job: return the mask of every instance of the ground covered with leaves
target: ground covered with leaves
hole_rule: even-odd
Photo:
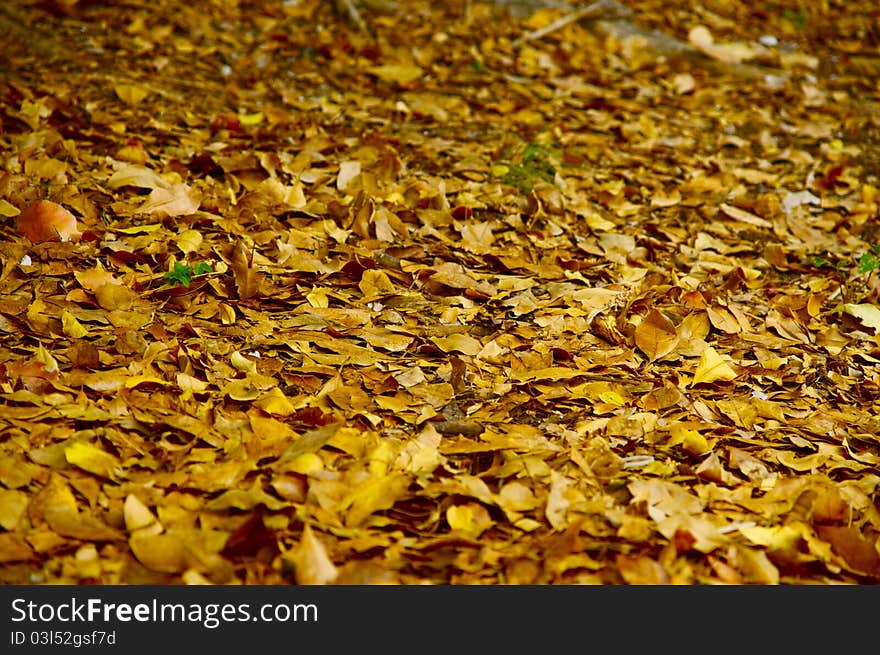
[[[880,583],[879,265],[880,150],[877,16],[839,2],[693,3],[630,0],[623,15],[563,20],[581,7],[409,1],[357,3],[360,21],[327,0],[14,2],[0,9],[0,368],[0,581],[7,583],[429,584],[572,583]]]

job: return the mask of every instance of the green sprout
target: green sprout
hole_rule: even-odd
[[[870,245],[870,252],[866,252],[859,258],[857,271],[860,274],[870,273],[880,268],[880,246],[876,245]]]
[[[800,31],[804,30],[807,16],[805,9],[801,8],[795,13],[790,9],[785,9],[783,15],[784,18],[791,23]]]
[[[826,256],[818,255],[812,257],[811,262],[815,268],[826,270],[838,283],[843,296],[853,302],[857,302],[860,293],[866,289],[869,280],[876,270],[880,269],[880,245],[870,245],[869,251],[864,253],[857,259],[847,259],[836,261],[828,259],[833,256],[826,252]]]
[[[503,175],[502,181],[516,188],[522,192],[529,192],[538,181],[544,181],[551,184],[555,181],[556,169],[551,160],[554,154],[551,150],[535,143],[528,143],[519,157],[519,162],[505,167],[507,169]]]
[[[165,272],[163,277],[167,278],[172,286],[178,285],[189,287],[192,277],[212,272],[212,268],[210,264],[203,262],[198,263],[193,266],[179,262],[175,262],[172,270]]]

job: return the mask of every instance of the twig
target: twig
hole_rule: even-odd
[[[337,0],[336,5],[340,11],[344,10],[351,22],[360,30],[364,33],[371,35],[371,31],[361,16],[353,0]]]
[[[597,0],[597,1],[585,7],[573,11],[551,23],[550,24],[526,34],[512,42],[512,47],[516,48],[522,45],[526,42],[536,40],[573,22],[586,18],[593,18],[601,15],[610,14],[619,15],[623,6],[613,0]]]

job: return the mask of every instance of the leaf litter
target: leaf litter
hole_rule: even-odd
[[[532,3],[374,3],[350,23],[326,1],[266,2],[184,5],[21,2],[0,12],[13,42],[0,61],[9,73],[0,84],[0,217],[0,578],[5,583],[433,584],[748,584],[877,583],[880,579],[877,224],[878,202],[877,47],[869,11],[852,17],[835,7],[750,10],[748,4],[708,2],[672,13],[664,0],[586,7]]]

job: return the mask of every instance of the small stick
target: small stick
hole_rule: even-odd
[[[515,48],[528,41],[536,40],[571,23],[587,17],[595,17],[607,13],[619,13],[620,9],[620,5],[612,0],[599,0],[587,6],[571,12],[546,26],[533,31],[526,34],[512,42],[511,46]]]

